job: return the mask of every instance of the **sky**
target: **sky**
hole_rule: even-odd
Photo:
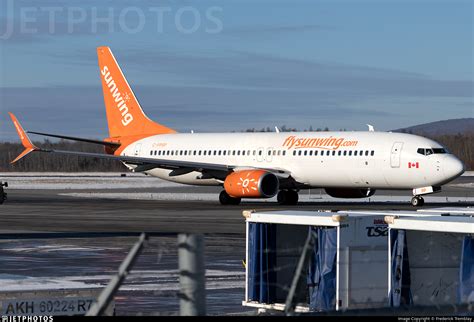
[[[285,125],[294,128],[318,128],[367,130],[367,122],[384,131],[433,121],[474,116],[474,11],[474,2],[469,0],[310,0],[161,1],[105,0],[100,1],[80,0],[1,0],[0,5],[0,141],[18,140],[6,112],[13,111],[28,130],[102,139],[108,135],[95,47],[109,45],[147,115],[154,120],[182,132],[226,132]]]

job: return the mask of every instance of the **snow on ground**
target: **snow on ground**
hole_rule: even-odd
[[[183,187],[182,184],[166,181],[158,178],[137,173],[127,173],[123,177],[121,173],[108,173],[104,172],[90,173],[48,173],[30,172],[24,173],[13,172],[9,173],[0,173],[0,180],[8,182],[10,189],[24,189],[59,190],[86,190],[121,189],[160,188]],[[474,188],[474,183],[453,184],[453,186],[467,188]],[[199,194],[191,194],[199,197],[191,197],[186,196],[178,198],[186,200],[208,200],[206,199],[200,199]],[[462,176],[474,176],[474,171],[468,171]],[[128,198],[129,199],[143,199],[144,196]],[[156,199],[154,196],[147,199]],[[106,197],[105,193],[102,197]]]
[[[124,171],[126,172],[6,172],[0,173],[0,177],[60,177],[120,177],[123,173],[127,176],[138,177],[144,177],[144,175],[140,173],[135,173]]]
[[[113,275],[102,274],[98,275],[52,277],[30,277],[12,274],[0,274],[0,282],[2,291],[54,290],[63,289],[78,289],[101,288],[109,282]],[[126,281],[120,288],[121,291],[179,291],[179,271],[175,269],[173,270],[152,270],[136,271],[132,270],[128,276]],[[229,271],[208,269],[206,272],[206,290],[244,288],[245,273],[243,269],[239,271]]]
[[[466,188],[474,188],[474,182],[470,182],[470,183],[453,184],[451,186],[455,187]]]
[[[22,189],[61,190],[84,189],[90,190],[109,189],[147,188],[159,188],[178,187],[182,185],[176,183],[165,181],[155,177],[147,176],[143,174],[129,173],[122,177],[120,173],[28,173],[24,174],[20,173],[0,173],[0,180],[7,181],[10,189]]]
[[[17,253],[29,253],[44,252],[48,253],[55,252],[65,252],[84,251],[91,252],[100,251],[103,249],[99,247],[80,247],[72,245],[38,245],[34,247],[21,247],[15,246],[14,248],[2,247],[2,251],[7,251]],[[109,250],[119,250],[119,247],[108,247]]]
[[[59,195],[84,198],[113,199],[144,200],[161,200],[174,201],[178,200],[195,201],[218,201],[218,195],[213,193],[136,193],[132,192],[130,193],[88,192],[86,193],[63,193]],[[299,195],[300,202],[354,202],[354,200],[346,199],[333,198],[324,194],[323,195],[315,194],[311,195],[303,193]],[[406,202],[410,200],[411,196],[404,196],[376,195],[366,199],[358,199],[357,201],[362,203],[365,202]],[[425,202],[474,202],[474,197],[456,197],[424,196]],[[276,197],[266,199],[253,199],[252,202],[276,202]]]
[[[62,278],[38,277],[27,277],[19,275],[5,274],[0,274],[0,282],[2,291],[24,291],[33,290],[37,291],[42,290],[74,289],[84,289],[104,287],[102,286],[104,285],[73,281]]]

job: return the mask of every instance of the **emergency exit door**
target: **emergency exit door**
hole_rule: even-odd
[[[135,146],[134,154],[135,156],[139,156],[140,154],[141,147],[141,143],[137,143]]]
[[[272,157],[274,149],[271,147],[269,148],[267,148],[266,156],[266,160],[267,162],[271,162],[272,161]]]

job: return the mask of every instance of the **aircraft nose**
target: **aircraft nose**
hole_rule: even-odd
[[[444,173],[448,180],[449,179],[453,179],[458,177],[464,173],[465,169],[463,162],[457,158],[453,156],[450,156],[444,160],[444,164],[443,167]]]

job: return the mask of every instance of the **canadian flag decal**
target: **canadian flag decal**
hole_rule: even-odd
[[[408,162],[408,168],[419,168],[419,162]]]

